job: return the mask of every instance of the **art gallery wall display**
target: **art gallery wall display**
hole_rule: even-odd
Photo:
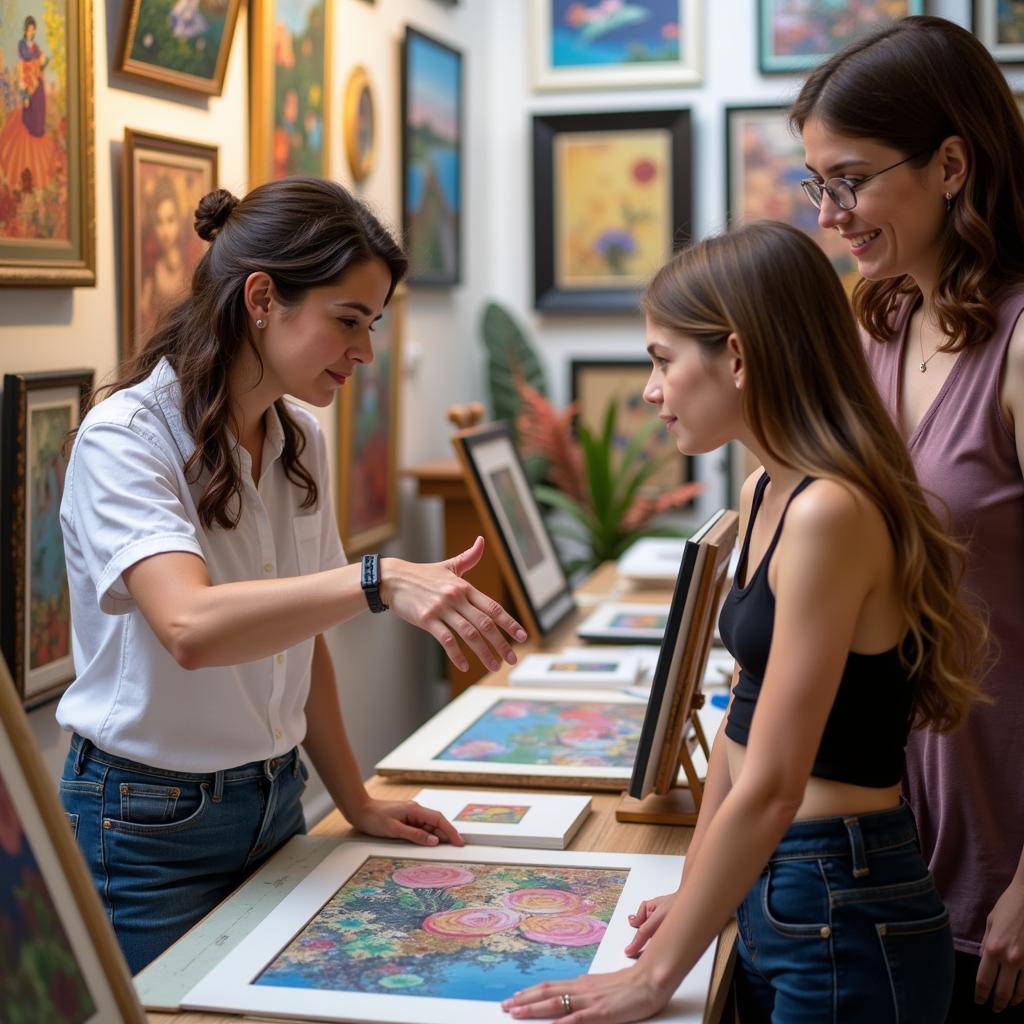
[[[241,0],[125,0],[117,49],[117,70],[127,75],[170,85],[202,94],[221,95],[239,7]]]
[[[122,223],[122,314],[121,355],[124,360],[136,353],[162,316],[188,293],[193,270],[208,246],[194,231],[194,213],[201,198],[218,186],[218,148],[205,144],[137,131],[126,127],[123,151]]]
[[[688,240],[691,233],[691,121],[688,109],[621,111],[606,113],[545,114],[533,116],[534,307],[545,312],[636,312],[639,292],[654,271]]]
[[[250,185],[291,175],[329,176],[332,113],[329,103],[330,92],[332,0],[251,0],[249,11],[251,43],[250,56],[251,90],[250,115]]]
[[[469,492],[486,537],[500,564],[502,573],[527,633],[537,637],[546,635],[576,608],[569,583],[531,488],[507,423],[499,422],[457,432],[452,439]]]
[[[462,161],[463,109],[462,53],[423,32],[407,26],[402,55],[402,188],[403,232],[410,261],[409,282],[414,285],[451,286],[461,281]]]
[[[636,685],[640,678],[642,664],[640,656],[628,651],[619,651],[613,655],[603,654],[529,654],[522,658],[519,663],[508,675],[508,685],[513,686],[554,686],[564,688],[606,688],[619,689]]]
[[[790,131],[786,106],[726,106],[725,120],[727,191],[727,221],[734,225],[765,219],[779,220],[800,229],[819,245],[829,258],[849,294],[860,276],[849,246],[837,232],[823,229],[818,223],[818,210],[809,202],[800,185],[800,180],[810,177],[800,136]]]
[[[7,0],[0,18],[0,285],[74,287],[96,284],[93,76],[93,0]]]
[[[28,708],[58,696],[74,677],[69,596],[59,513],[67,463],[61,447],[69,431],[77,427],[93,385],[93,370],[76,370],[5,375],[3,379],[2,450],[0,457],[0,534],[4,540],[0,560],[0,645],[19,694]]]
[[[686,544],[686,539],[649,537],[638,540],[626,550],[617,562],[617,572],[620,577],[638,584],[652,584],[659,585],[676,581]]]
[[[355,183],[362,183],[372,171],[376,160],[377,141],[376,134],[376,106],[367,71],[361,64],[353,69],[346,84],[344,100],[344,135],[346,156],[350,172]]]
[[[698,0],[631,0],[629,4],[603,2],[599,0],[531,0],[531,62],[534,88],[539,90],[562,89],[609,89],[627,87],[663,87],[697,85],[702,81],[702,3]]]
[[[340,536],[347,555],[351,557],[379,544],[393,536],[398,530],[398,458],[399,416],[405,301],[405,287],[400,285],[374,328],[374,361],[359,366],[339,391],[337,451],[340,455],[336,502]]]
[[[634,933],[628,919],[642,901],[678,887],[683,858],[657,855],[498,849],[480,846],[429,848],[348,841],[337,847],[183,999],[184,1008],[305,1019],[413,1024],[449,1024],[454,1020],[490,1024],[509,1020],[499,1003],[527,985],[625,968],[632,963],[622,951]],[[700,1024],[708,998],[717,943],[712,943],[686,978],[658,1020],[675,1024]]]
[[[591,800],[589,796],[450,789],[423,789],[412,798],[418,803],[444,814],[453,824],[467,843],[508,847],[546,849],[565,849],[590,812]]]
[[[843,4],[831,0],[758,0],[758,54],[760,70],[764,73],[781,72],[800,73],[817,65],[846,45],[891,21],[907,16],[925,14],[925,0],[849,0]]]
[[[534,689],[476,685],[468,688],[376,765],[379,775],[407,780],[464,785],[499,785],[521,787],[622,791],[630,779],[647,699],[611,690]]]
[[[135,995],[129,972],[73,835],[78,824],[61,809],[52,775],[40,756],[32,731],[6,668],[0,658],[0,880],[0,931],[5,955],[0,977],[0,1004],[5,1022],[16,1018],[8,1015],[16,1008],[19,1020],[52,1024],[144,1024],[146,1019]]]
[[[972,7],[972,30],[988,48],[996,60],[1005,63],[1024,63],[1024,4],[1010,0],[974,0]]]
[[[669,616],[670,603],[635,603],[610,601],[601,604],[576,626],[576,635],[581,639],[603,643],[660,643],[665,633]]]

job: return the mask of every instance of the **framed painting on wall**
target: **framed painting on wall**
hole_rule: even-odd
[[[534,267],[534,306],[544,312],[636,312],[638,291],[653,272],[687,240],[691,229],[691,174],[690,113],[686,109],[535,116],[533,121]]]
[[[787,108],[779,106],[732,106],[725,109],[726,162],[727,174],[727,219],[730,224],[741,224],[762,219],[782,221],[802,230],[818,244],[828,256],[849,294],[859,277],[857,264],[847,244],[837,232],[824,230],[818,223],[818,211],[807,199],[800,186],[800,180],[809,176],[801,140],[789,131]]]
[[[0,531],[3,535],[0,641],[13,678],[26,707],[32,707],[60,695],[74,676],[69,597],[59,512],[67,463],[61,448],[66,434],[78,425],[93,384],[93,370],[51,372],[4,375],[2,475],[0,479]]]
[[[376,158],[376,124],[375,101],[366,69],[360,65],[352,70],[346,85],[344,101],[344,132],[346,156],[353,180],[357,183],[364,181],[372,171]]]
[[[19,705],[8,672],[0,658],[0,879],[0,947],[4,952],[4,967],[0,974],[0,1002],[6,1021],[8,1008],[20,1010],[19,1020],[63,1024],[107,1024],[112,1021],[145,1024],[146,1018],[135,995],[128,969],[97,895],[94,884],[73,837],[75,825],[62,810],[47,766],[43,763],[25,713]]]
[[[218,155],[217,147],[126,129],[123,152],[124,172],[122,194],[122,358],[131,357],[153,329],[160,317],[187,293],[193,269],[208,245],[199,238],[193,227],[194,212],[201,197],[217,187]]]
[[[398,530],[398,441],[405,289],[400,285],[385,310],[382,318],[374,327],[374,361],[357,367],[353,375],[340,390],[337,445],[339,464],[337,496],[337,513],[342,544],[348,556],[366,551],[393,536]]]
[[[536,90],[636,87],[661,87],[700,84],[701,78],[701,0],[633,0],[628,5],[607,3],[600,0],[531,0],[531,42],[533,85]]]
[[[123,8],[119,42],[117,70],[127,75],[171,85],[199,93],[217,95],[222,93],[227,63],[241,0],[126,0]]]
[[[0,285],[73,287],[95,285],[95,231],[92,0],[6,0],[0,20]]]
[[[251,42],[250,163],[250,186],[291,175],[329,176],[330,113],[331,13],[333,0],[252,0],[250,7]]]
[[[403,50],[402,79],[402,154],[403,232],[410,261],[409,284],[444,286],[457,284],[461,279],[462,139],[463,130],[462,53],[415,29],[407,28]]]
[[[833,0],[758,0],[758,46],[759,66],[762,73],[784,72],[799,73],[816,66],[844,46],[890,21],[925,13],[925,0],[852,0],[846,3],[837,3]]]
[[[996,60],[1005,63],[1024,63],[1024,5],[1014,0],[974,0],[972,7],[972,30],[986,46]]]

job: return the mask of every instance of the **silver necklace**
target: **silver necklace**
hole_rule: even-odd
[[[922,310],[919,331],[919,349],[921,356],[921,361],[919,364],[919,371],[924,374],[927,369],[927,365],[941,349],[941,345],[934,350],[927,358],[924,358],[923,341],[923,336],[925,316]]]

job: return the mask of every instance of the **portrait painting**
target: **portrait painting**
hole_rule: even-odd
[[[0,8],[0,284],[70,286],[95,284],[94,174],[92,86],[92,0],[4,0]]]
[[[689,230],[690,190],[689,113],[684,110],[602,114],[542,115],[534,116],[534,143],[535,305],[544,311],[588,312],[635,309],[638,292],[645,281],[684,242]]]
[[[530,805],[489,804],[469,803],[453,819],[453,821],[504,824],[518,824],[530,809]]]
[[[372,362],[358,366],[340,390],[338,418],[338,449],[340,463],[338,477],[337,512],[342,543],[349,557],[377,545],[394,535],[398,528],[398,443],[405,289],[400,286],[385,309],[381,320],[374,326]]]
[[[683,85],[695,85],[701,81],[701,5],[699,0],[636,0],[614,3],[596,0],[531,0],[531,38],[534,88],[539,89],[604,88]]]
[[[122,12],[118,70],[127,75],[156,81],[204,94],[221,95],[240,0],[126,0]]]
[[[252,184],[292,175],[327,176],[329,169],[329,91],[331,0],[254,0],[250,8],[252,27],[251,69],[252,75],[250,174]]]
[[[409,284],[446,286],[458,283],[461,276],[461,245],[462,53],[414,29],[407,28],[403,56],[402,99],[402,132],[403,230],[410,261]]]
[[[972,7],[972,31],[981,39],[996,60],[1005,63],[1024,63],[1024,2],[1020,0],[974,0]]]
[[[759,42],[759,63],[761,72],[798,72],[814,67],[846,45],[890,21],[924,13],[924,0],[845,0],[841,3],[831,0],[758,0]]]
[[[837,232],[823,229],[818,225],[818,210],[809,202],[800,185],[800,180],[812,176],[805,164],[801,138],[790,131],[785,107],[727,107],[726,114],[727,217],[731,224],[741,224],[761,219],[779,220],[802,230],[818,244],[829,258],[849,294],[859,277],[857,264],[847,244]]]
[[[126,130],[123,154],[125,187],[122,192],[123,269],[124,279],[122,290],[123,309],[122,358],[128,358],[143,345],[163,316],[187,294],[193,270],[208,246],[194,231],[194,213],[201,198],[217,186],[218,151],[216,147],[130,130]]]
[[[363,66],[357,66],[351,73],[345,90],[344,113],[344,130],[347,161],[354,181],[359,184],[368,177],[374,166],[376,154],[376,124],[375,103],[367,72]]]
[[[30,708],[60,695],[74,676],[69,595],[59,514],[67,463],[62,448],[65,437],[80,421],[83,407],[92,388],[93,371],[76,370],[56,373],[8,374],[4,377],[3,408],[3,446],[0,523],[3,529],[2,649],[23,702]]]

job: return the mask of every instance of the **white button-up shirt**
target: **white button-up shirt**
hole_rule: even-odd
[[[306,727],[304,709],[310,686],[313,638],[273,655],[235,666],[184,670],[161,644],[124,585],[122,573],[138,561],[163,552],[187,551],[204,559],[212,583],[290,577],[338,567],[346,563],[332,509],[325,444],[317,422],[306,409],[288,406],[307,442],[301,460],[319,484],[317,508],[301,509],[305,491],[286,477],[282,460],[283,432],[275,409],[268,410],[259,487],[253,483],[249,454],[239,445],[237,451],[243,484],[242,513],[236,529],[204,528],[196,510],[207,480],[205,471],[195,483],[185,479],[184,464],[196,447],[181,417],[179,383],[166,359],[140,384],[113,394],[90,411],[77,434],[67,472],[61,510],[73,626],[73,654],[78,675],[59,703],[56,719],[110,753],[166,769],[204,773],[284,754],[303,739]]]

